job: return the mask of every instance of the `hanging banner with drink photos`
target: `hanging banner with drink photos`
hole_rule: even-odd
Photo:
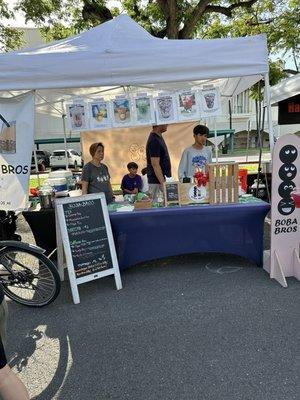
[[[21,210],[27,208],[29,185],[30,170],[34,135],[34,119],[35,97],[33,91],[28,94],[7,98],[0,99],[0,199],[0,210],[11,211]]]
[[[200,91],[199,90],[200,105],[200,109],[201,117],[217,116],[222,114],[221,105],[221,101],[220,92],[219,88],[213,88],[209,89],[208,87],[208,89],[204,89]]]
[[[84,101],[79,99],[78,100],[74,100],[73,103],[67,103],[66,106],[67,121],[68,121],[69,130],[74,131],[80,131],[87,130],[88,128],[88,122],[87,120],[88,118],[86,110],[86,105]]]
[[[133,126],[133,123],[131,109],[131,103],[129,98],[121,96],[117,96],[111,103],[112,107],[113,125],[115,127]]]
[[[195,91],[194,91],[189,90],[177,93],[177,99],[178,119],[179,121],[192,120],[199,120],[200,118],[200,112],[198,104],[198,99]]]
[[[141,94],[139,95],[133,99],[133,111],[134,119],[133,124],[136,125],[150,125],[154,123],[155,123],[155,115],[154,111],[153,100],[151,96],[143,95]]]
[[[110,128],[112,123],[110,113],[110,106],[108,101],[105,101],[102,97],[101,99],[97,99],[92,102],[88,103],[89,112],[90,120],[90,129],[103,129]]]
[[[140,93],[132,98],[122,95],[110,100],[106,100],[102,98],[96,99],[87,103],[81,99],[76,99],[71,103],[66,104],[66,111],[70,131],[78,131],[102,129],[139,126],[140,125],[167,124],[185,121],[196,121],[204,117],[216,116],[222,114],[219,88],[210,87],[199,91],[189,89],[180,91],[175,93],[161,93],[154,98],[146,93]]]
[[[171,94],[160,94],[159,96],[155,98],[156,123],[159,124],[166,124],[173,123],[177,122],[178,118],[177,117],[177,109],[176,105],[175,96]]]

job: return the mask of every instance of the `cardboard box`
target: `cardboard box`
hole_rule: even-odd
[[[136,201],[134,204],[134,208],[135,210],[148,209],[152,208],[152,204],[151,200],[146,200],[148,201]]]

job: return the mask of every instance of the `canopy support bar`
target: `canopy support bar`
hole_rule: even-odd
[[[272,159],[272,154],[274,146],[274,136],[272,119],[271,100],[270,88],[269,79],[269,75],[267,72],[264,77],[265,83],[264,101],[267,108],[268,125],[269,137],[269,143],[270,147],[271,157]]]

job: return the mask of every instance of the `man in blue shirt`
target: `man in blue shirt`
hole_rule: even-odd
[[[152,131],[149,136],[146,146],[147,168],[147,174],[149,186],[149,192],[152,196],[153,201],[156,202],[158,198],[160,191],[162,192],[162,186],[165,181],[165,177],[171,177],[171,164],[167,146],[163,138],[163,133],[167,131],[168,125],[154,125]]]

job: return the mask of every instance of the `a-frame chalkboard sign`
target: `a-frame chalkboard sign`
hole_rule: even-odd
[[[77,197],[65,198],[57,199],[55,203],[57,216],[58,229],[61,239],[58,238],[58,249],[63,246],[66,260],[73,299],[74,304],[80,303],[78,285],[84,283],[110,275],[114,275],[116,287],[119,290],[122,286],[114,242],[104,193],[92,194]]]

